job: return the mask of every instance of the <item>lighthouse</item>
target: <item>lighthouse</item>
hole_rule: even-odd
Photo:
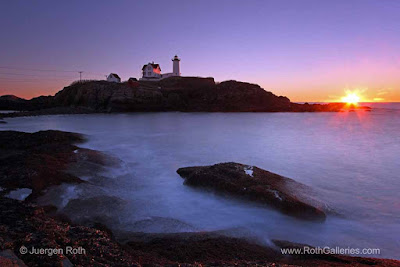
[[[159,81],[159,80],[167,78],[181,75],[180,70],[180,65],[179,67],[180,61],[180,57],[179,59],[177,55],[175,55],[172,60],[173,62],[173,72],[169,73],[161,73],[161,70],[160,65],[153,62],[146,64],[142,67],[142,71],[143,75],[141,79],[139,80],[154,81]]]
[[[173,76],[180,76],[180,68],[179,64],[180,60],[176,54],[172,60],[173,62]]]

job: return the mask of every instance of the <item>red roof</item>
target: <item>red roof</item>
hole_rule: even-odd
[[[159,65],[159,64],[150,63],[145,65],[144,65],[142,69],[143,71],[149,64],[152,65],[153,69],[155,69],[160,68],[161,71],[161,69]]]

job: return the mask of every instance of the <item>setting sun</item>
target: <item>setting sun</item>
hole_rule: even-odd
[[[354,92],[347,92],[347,95],[341,98],[342,102],[344,102],[348,104],[352,104],[354,105],[358,104],[359,101],[360,103],[360,96],[356,95],[358,94]]]

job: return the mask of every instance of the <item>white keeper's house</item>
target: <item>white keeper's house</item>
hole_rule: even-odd
[[[161,73],[161,69],[160,65],[153,62],[147,64],[142,67],[142,78],[139,80],[156,81],[166,78],[176,76],[180,76],[180,68],[179,63],[180,65],[180,60],[176,54],[172,60],[173,62],[173,72],[171,73]]]

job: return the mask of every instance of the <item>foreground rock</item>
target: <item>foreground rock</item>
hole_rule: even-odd
[[[74,199],[70,200],[66,206],[60,211],[65,214],[74,222],[85,225],[91,225],[92,222],[100,223],[108,226],[109,227],[114,224],[119,213],[121,213],[126,203],[121,199],[115,197],[104,195],[100,196],[82,199]]]
[[[187,264],[192,264],[196,266],[327,266],[399,266],[400,261],[392,260],[371,258],[353,257],[345,255],[325,254],[320,255],[316,254],[303,255],[289,254],[283,254],[281,249],[288,248],[303,248],[309,245],[303,245],[285,241],[273,240],[274,246],[269,247],[251,240],[247,240],[226,236],[216,232],[202,232],[198,233],[160,234],[139,234],[131,235],[132,241],[125,244],[137,252],[146,253],[151,251],[153,256],[163,260],[164,264],[167,260],[174,263]]]
[[[214,189],[221,192],[244,197],[248,199],[263,203],[269,204],[287,214],[298,218],[323,221],[326,217],[325,213],[320,209],[304,202],[296,194],[288,185],[296,182],[291,179],[269,172],[254,166],[250,166],[231,162],[229,163],[223,163],[210,166],[191,167],[181,168],[177,170],[178,174],[185,179],[185,184],[193,186],[200,186]],[[301,187],[305,186],[297,183]]]
[[[30,100],[26,100],[12,96],[6,96],[0,97],[0,109],[19,110],[26,111],[9,114],[0,114],[0,117],[11,117],[50,114],[67,114],[109,112],[161,111],[208,112],[335,112],[340,111],[345,107],[343,103],[321,104],[302,104],[292,103],[287,97],[277,96],[255,84],[235,81],[226,81],[216,84],[213,78],[185,77],[172,77],[156,82],[140,81],[133,85],[129,83],[113,83],[102,81],[76,82],[58,92],[55,96],[40,97]]]
[[[257,263],[263,265],[269,265],[283,260],[281,254],[275,249],[251,242],[236,238],[224,236],[213,232],[210,233],[204,232],[198,233],[161,234],[137,234],[135,238],[131,236],[134,240],[127,243],[128,246],[136,251],[146,252],[151,251],[155,256],[177,263],[201,264],[217,266],[234,266],[235,264],[256,265]]]
[[[58,217],[50,216],[43,208],[24,202],[0,197],[0,264],[17,264],[31,266],[72,266],[65,264],[70,263],[76,266],[177,266],[181,265],[192,266],[331,266],[399,266],[400,262],[393,260],[362,258],[343,256],[322,257],[315,255],[304,257],[282,255],[279,249],[236,238],[229,237],[214,233],[201,232],[197,233],[162,234],[149,234],[137,233],[130,236],[131,240],[125,244],[118,243],[114,238],[111,232],[101,225],[89,227],[74,224]],[[52,254],[33,255],[29,253],[21,254],[20,249],[22,245],[30,251],[34,248],[54,248],[66,251],[67,247],[82,248],[81,252],[73,254]],[[281,247],[288,246],[289,242],[283,243],[276,243]]]
[[[83,142],[83,138],[77,134],[55,131],[42,131],[33,134],[13,131],[1,131],[0,136],[0,187],[10,190],[18,188],[28,188],[32,189],[32,195],[38,195],[45,188],[52,185],[57,185],[65,182],[70,183],[80,183],[82,180],[63,171],[67,166],[74,154],[74,150],[79,149],[71,143]]]
[[[82,180],[67,170],[75,163],[90,162],[103,163],[107,160],[104,155],[98,152],[86,149],[82,149],[73,144],[85,141],[83,136],[75,133],[48,130],[32,133],[28,133],[13,131],[0,131],[0,185],[3,194],[7,193],[12,190],[20,188],[28,188],[32,190],[30,198],[34,198],[40,195],[43,190],[51,186],[58,185],[62,183],[82,183]]]
[[[138,264],[130,253],[123,249],[121,245],[116,242],[108,232],[103,230],[76,225],[51,217],[45,213],[43,208],[15,200],[0,197],[0,217],[2,218],[0,222],[0,250],[10,250],[28,266],[60,266],[68,260],[75,265],[88,266],[113,266],[117,265],[128,266],[133,266]],[[46,248],[63,249],[64,254],[56,253],[52,254],[48,253],[41,255],[34,255],[29,253],[21,254],[20,251],[21,246],[25,246],[30,252],[33,248]],[[82,247],[81,253],[71,254],[66,253],[67,246],[78,249]]]

